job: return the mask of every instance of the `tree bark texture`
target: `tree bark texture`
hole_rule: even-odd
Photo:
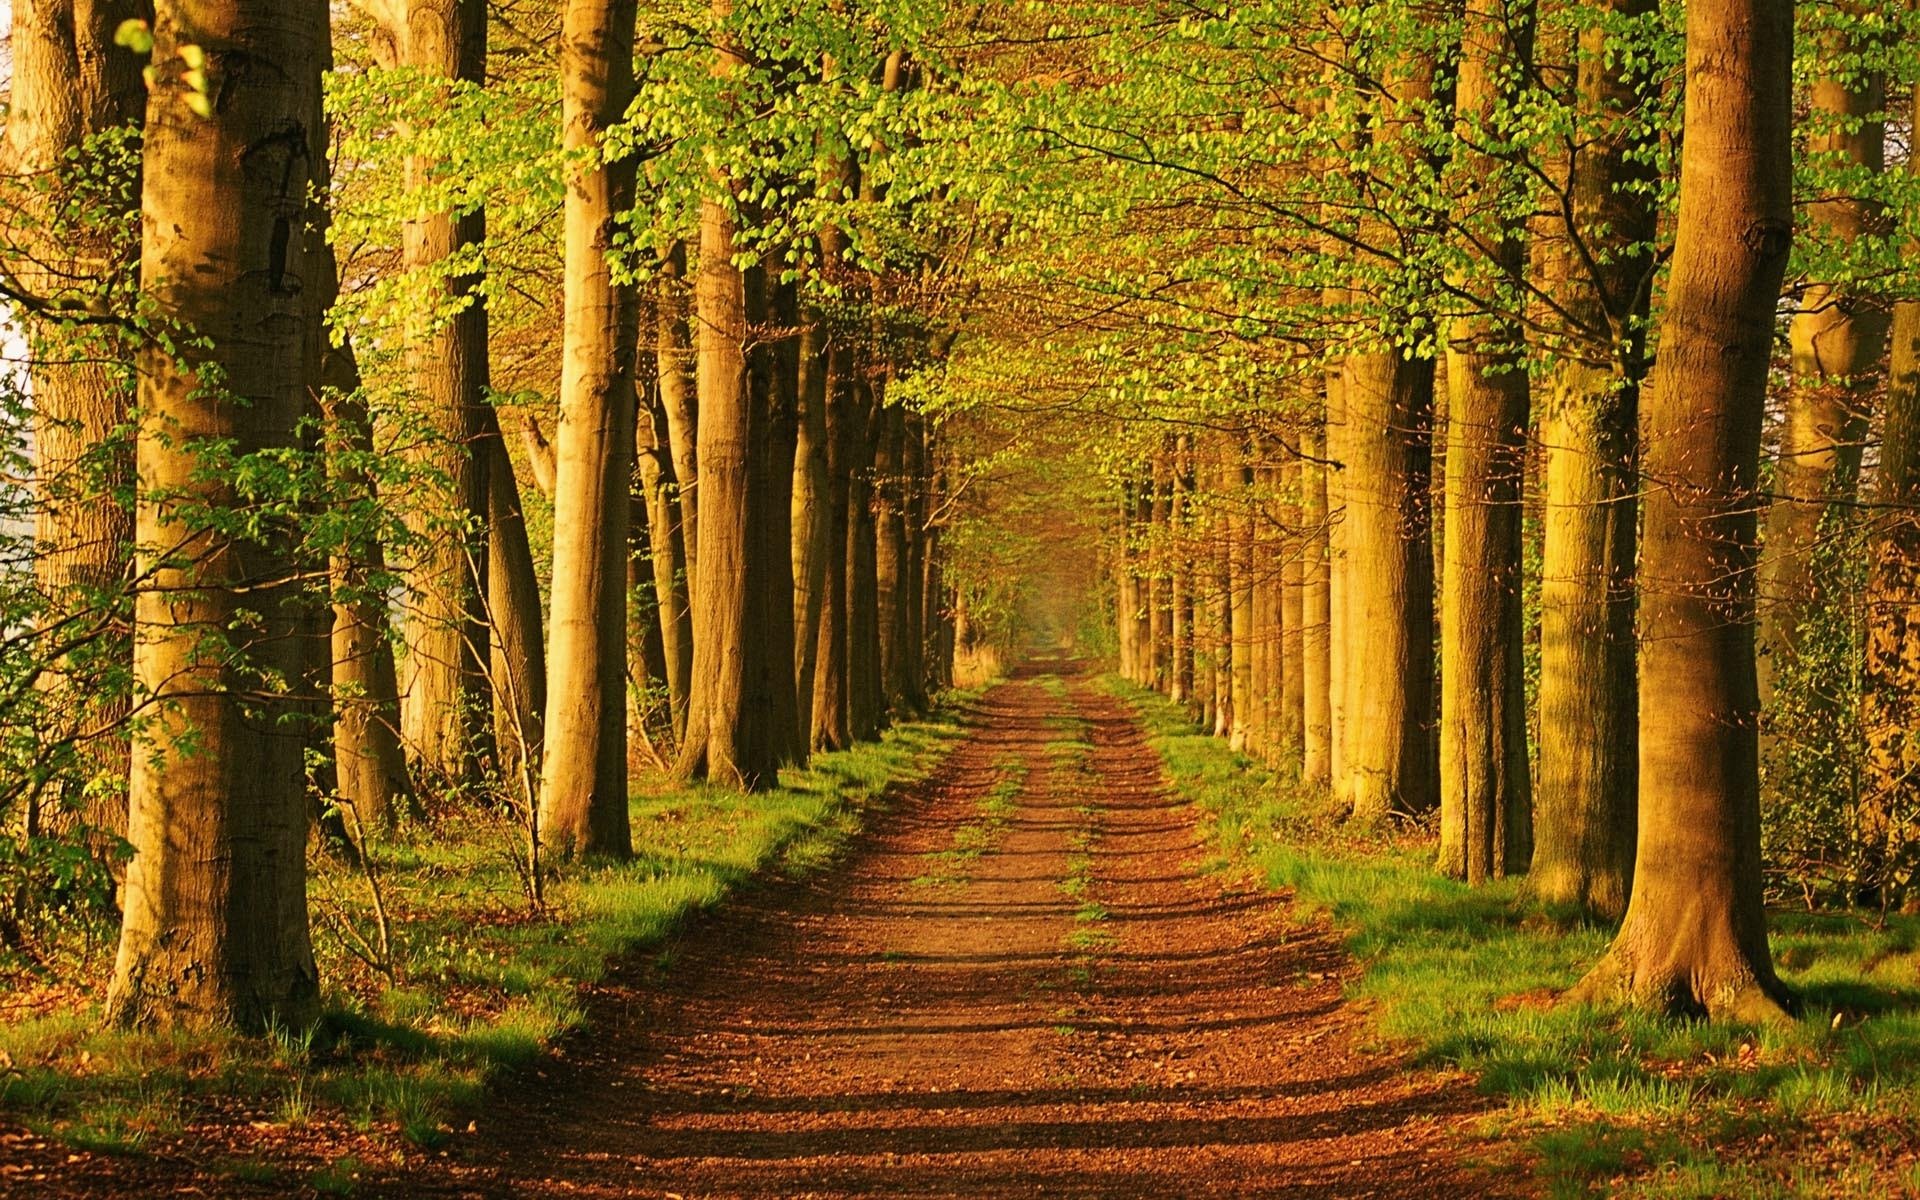
[[[1492,311],[1453,320],[1446,359],[1448,394],[1445,472],[1445,551],[1441,611],[1440,870],[1474,884],[1524,871],[1531,851],[1529,773],[1522,645],[1521,522],[1529,421],[1529,380],[1517,352],[1522,331],[1518,318]],[[1504,0],[1470,0],[1465,20],[1456,106],[1462,128],[1455,218],[1464,228],[1489,230],[1492,265],[1501,281],[1520,282],[1526,263],[1523,222],[1505,214],[1514,198],[1496,182],[1508,177],[1506,162],[1477,148],[1494,113],[1508,101],[1531,57],[1531,10],[1511,8]]]
[[[1545,273],[1560,278],[1561,307],[1573,318],[1575,338],[1546,391],[1539,427],[1545,450],[1540,633],[1539,752],[1534,788],[1534,848],[1529,887],[1544,900],[1574,904],[1610,920],[1624,913],[1632,877],[1638,784],[1635,573],[1639,482],[1638,418],[1645,352],[1641,330],[1650,302],[1654,264],[1648,250],[1656,227],[1643,148],[1618,126],[1636,108],[1647,81],[1632,56],[1610,49],[1606,29],[1597,23],[1581,34],[1575,78],[1577,112],[1594,133],[1575,148],[1569,161],[1572,225],[1562,229]],[[1652,9],[1646,0],[1614,0],[1609,9],[1622,23],[1642,19]]]
[[[476,278],[449,274],[447,263],[484,238],[484,215],[478,212],[423,214],[405,224],[402,261],[409,272],[435,277],[436,309],[458,309],[450,318],[434,319],[409,337],[408,358],[423,437],[417,454],[442,483],[445,493],[411,509],[423,545],[408,570],[412,604],[407,620],[406,721],[409,746],[435,784],[460,788],[475,783],[489,723],[486,715],[489,693],[485,677],[488,485],[486,459],[477,452],[488,404],[487,316]],[[482,0],[406,0],[403,29],[395,31],[403,63],[430,77],[477,83],[485,79],[486,13]],[[410,179],[423,183],[432,164],[417,158],[409,162]]]
[[[1758,454],[1777,296],[1791,245],[1791,79],[1793,16],[1791,0],[1699,0],[1687,12],[1686,140],[1682,153],[1676,242],[1644,427],[1648,488],[1641,573],[1642,617],[1639,832],[1633,888],[1624,922],[1606,955],[1574,992],[1577,999],[1621,998],[1655,1007],[1739,1019],[1776,1018],[1788,999],[1772,968],[1762,909],[1757,762],[1758,698],[1753,654]]]
[[[560,48],[564,147],[572,156],[565,171],[562,377],[556,447],[553,577],[548,660],[549,686],[542,758],[539,837],[548,853],[562,857],[626,858],[631,855],[627,776],[627,590],[635,422],[636,300],[632,286],[615,282],[610,257],[618,218],[632,203],[634,168],[631,161],[608,162],[600,149],[606,129],[623,119],[633,91],[632,46],[636,16],[634,0],[568,0],[563,12]]]
[[[1797,658],[1802,624],[1824,600],[1832,571],[1816,554],[1823,538],[1837,535],[1831,523],[1845,520],[1857,495],[1874,374],[1886,344],[1888,314],[1884,303],[1845,284],[1814,282],[1806,287],[1790,327],[1792,373],[1760,568],[1759,679],[1763,706],[1773,697],[1775,675]],[[1884,157],[1884,79],[1869,71],[1854,79],[1829,77],[1815,80],[1811,88],[1813,116],[1805,153],[1812,162],[1830,168],[1841,163],[1879,173]],[[1834,196],[1808,205],[1808,218],[1818,239],[1846,245],[1877,232],[1879,204],[1851,196]],[[1831,61],[1844,61],[1860,49],[1833,33],[1824,48]]]
[[[126,833],[129,698],[110,679],[124,671],[130,654],[124,609],[133,550],[133,515],[119,495],[131,475],[133,449],[123,432],[135,390],[131,348],[106,329],[78,331],[19,309],[13,317],[28,345],[35,459],[34,569],[52,627],[71,620],[106,632],[74,653],[56,655],[42,681],[46,715],[53,723],[46,745],[65,744],[74,750],[72,790],[61,789],[50,806],[36,792],[25,815],[29,835],[81,820],[111,843]],[[126,272],[135,250],[130,218],[138,205],[137,191],[115,195],[73,168],[74,158],[92,137],[118,127],[139,127],[145,97],[139,57],[113,43],[118,24],[145,11],[135,0],[15,0],[12,27],[12,80],[3,154],[11,219],[7,270],[21,290],[49,304],[91,306],[106,282]],[[67,204],[84,214],[77,225]]]
[[[137,683],[154,701],[131,758],[129,837],[135,848],[126,883],[125,916],[106,1011],[117,1023],[150,1026],[213,1025],[301,1028],[315,1015],[319,993],[306,915],[304,730],[285,720],[301,707],[286,687],[303,675],[305,612],[294,577],[294,531],[278,519],[244,542],[203,516],[251,505],[228,472],[203,469],[216,443],[240,453],[291,450],[305,399],[308,326],[319,319],[301,225],[323,149],[316,127],[325,9],[304,0],[161,1],[154,14],[154,78],[146,119],[141,286],[160,316],[206,342],[173,352],[152,341],[139,354],[137,539],[144,584],[136,599],[134,665]],[[209,88],[222,99],[208,118],[193,113],[181,45],[201,46]],[[220,395],[206,395],[201,375],[218,372]]]

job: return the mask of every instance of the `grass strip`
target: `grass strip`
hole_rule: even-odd
[[[1472,889],[1433,872],[1431,838],[1417,831],[1378,833],[1347,830],[1326,796],[1283,782],[1196,727],[1181,707],[1116,679],[1108,685],[1139,714],[1176,790],[1203,813],[1221,868],[1252,868],[1271,888],[1291,890],[1305,915],[1329,914],[1363,971],[1348,993],[1369,1006],[1382,1047],[1409,1049],[1422,1064],[1466,1071],[1508,1105],[1486,1122],[1482,1156],[1495,1166],[1528,1168],[1549,1197],[1699,1198],[1731,1196],[1851,1200],[1920,1193],[1920,985],[1920,918],[1778,911],[1770,915],[1776,962],[1805,1005],[1804,1018],[1788,1027],[1763,1029],[1664,1018],[1641,1012],[1562,1008],[1552,1002],[1604,950],[1611,932],[1529,898],[1520,879]]]
[[[583,1021],[579,992],[618,959],[663,946],[684,921],[762,872],[801,875],[830,863],[889,787],[924,775],[963,732],[955,716],[896,726],[882,741],[815,757],[808,769],[783,772],[779,788],[750,796],[715,788],[655,786],[631,798],[635,859],[615,865],[561,867],[551,875],[545,912],[529,908],[514,860],[515,831],[504,822],[446,820],[377,847],[384,899],[396,933],[391,973],[373,969],[346,937],[323,931],[369,927],[373,916],[362,879],[330,858],[315,856],[313,871],[317,958],[328,993],[320,1025],[254,1040],[218,1030],[148,1033],[101,1028],[98,1003],[69,1004],[0,1027],[0,1108],[38,1132],[79,1148],[135,1153],[211,1110],[282,1128],[342,1119],[359,1129],[431,1146],[449,1135],[460,1115],[479,1104],[492,1074],[536,1058],[553,1039]],[[324,1192],[335,1181],[308,1180]]]

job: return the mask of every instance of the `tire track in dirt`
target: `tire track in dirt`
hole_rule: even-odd
[[[1206,873],[1195,814],[1168,794],[1158,760],[1123,704],[1086,677],[1034,667],[985,696],[975,729],[931,777],[878,819],[843,866],[807,884],[765,887],[691,928],[668,974],[637,965],[618,972],[591,998],[594,1030],[506,1089],[456,1155],[416,1163],[382,1190],[397,1195],[660,1197],[767,1200],[807,1197],[1450,1197],[1493,1194],[1497,1182],[1461,1167],[1452,1131],[1485,1107],[1467,1085],[1354,1049],[1364,1019],[1340,998],[1344,953],[1324,926],[1296,926],[1275,898]]]

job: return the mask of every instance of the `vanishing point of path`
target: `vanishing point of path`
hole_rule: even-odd
[[[1469,1087],[1354,1048],[1363,1018],[1341,1001],[1342,950],[1327,931],[1293,924],[1281,902],[1210,873],[1193,813],[1167,793],[1157,758],[1122,703],[1088,678],[1033,669],[987,693],[967,736],[927,782],[898,796],[839,867],[805,884],[765,886],[690,928],[665,975],[636,963],[591,996],[594,1027],[537,1070],[507,1084],[457,1154],[417,1164],[418,1175],[389,1183],[393,1195],[737,1198],[864,1197],[1455,1197],[1488,1194],[1493,1180],[1459,1166],[1453,1130],[1481,1107]]]

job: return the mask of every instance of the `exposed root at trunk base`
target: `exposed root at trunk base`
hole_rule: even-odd
[[[1561,1000],[1561,1004],[1602,1008],[1623,1006],[1650,1010],[1677,1017],[1705,1018],[1712,1021],[1756,1025],[1777,1025],[1791,1022],[1798,1015],[1798,999],[1776,978],[1763,979],[1746,963],[1697,963],[1688,968],[1669,959],[1656,963],[1640,963],[1616,944]]]

